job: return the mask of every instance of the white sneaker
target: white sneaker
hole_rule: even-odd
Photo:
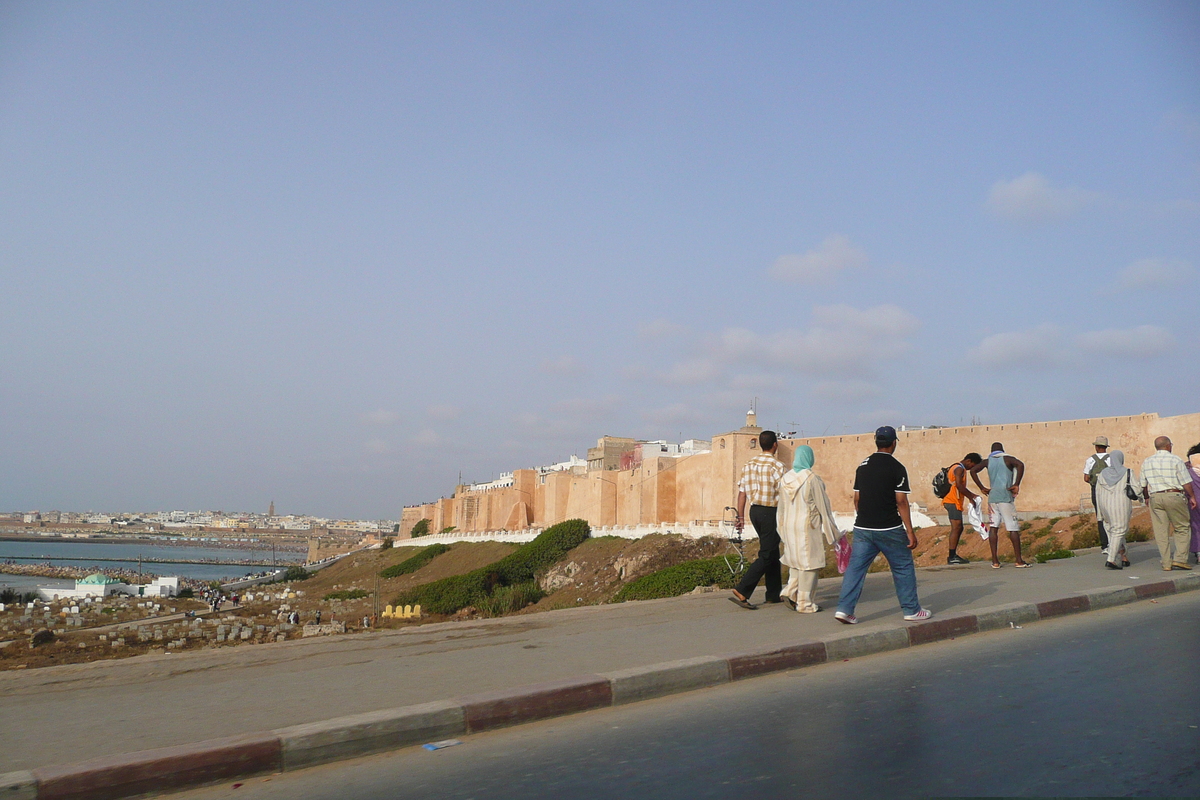
[[[922,621],[930,619],[933,615],[928,609],[922,608],[916,614],[906,615],[902,618],[907,621]]]
[[[856,616],[839,611],[834,613],[834,618],[840,622],[846,624],[857,624],[858,622]]]

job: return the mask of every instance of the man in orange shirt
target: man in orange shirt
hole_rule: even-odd
[[[967,474],[984,461],[979,453],[971,452],[966,455],[962,461],[948,468],[947,473],[951,486],[949,493],[943,499],[943,506],[949,518],[950,529],[949,540],[948,564],[968,564],[969,560],[958,555],[956,550],[964,529],[963,518],[964,499],[972,504],[978,497],[967,488],[965,479]]]

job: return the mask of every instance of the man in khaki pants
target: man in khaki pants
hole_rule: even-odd
[[[1189,506],[1196,507],[1197,500],[1194,496],[1190,477],[1182,459],[1172,453],[1172,443],[1168,437],[1160,436],[1155,441],[1156,452],[1142,463],[1139,485],[1150,509],[1153,527],[1164,571],[1192,569],[1187,564],[1190,535],[1190,519]]]

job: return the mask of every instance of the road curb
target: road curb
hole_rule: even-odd
[[[749,678],[956,638],[962,636],[1200,589],[1200,574],[1189,573],[1135,586],[1108,586],[1040,603],[1014,603],[936,618],[928,622],[865,631],[847,630],[808,642],[780,644],[750,651],[686,659],[463,696],[459,698],[367,713],[246,735],[106,757],[75,764],[0,774],[0,800],[113,800],[152,792],[161,793],[268,773],[287,771],[401,748],[436,740],[590,710],[627,704]]]

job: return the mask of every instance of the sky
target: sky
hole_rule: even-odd
[[[245,510],[395,520],[403,506],[450,495],[457,481],[486,481],[504,471],[585,456],[601,435],[702,440],[739,427],[753,402],[764,426],[805,435],[868,431],[877,426],[1017,422],[1156,412],[1165,416],[1200,411],[1197,313],[1200,279],[1200,5],[1193,3],[606,3],[2,2],[0,13],[0,510]]]

